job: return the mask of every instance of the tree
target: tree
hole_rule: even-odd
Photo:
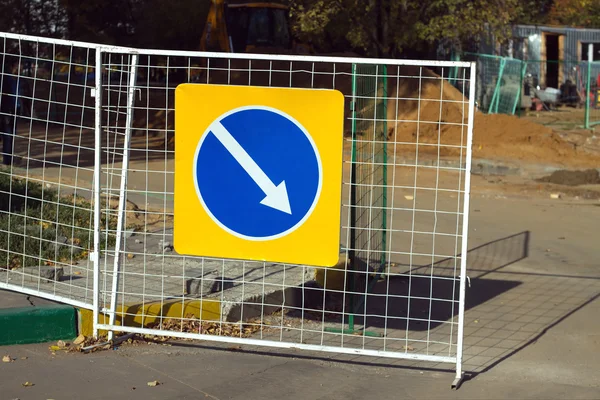
[[[189,50],[197,50],[200,44],[200,40],[210,5],[210,1],[186,0],[168,1],[160,0],[144,0],[142,5],[138,7],[135,17],[136,22],[135,31],[135,45],[148,48],[159,48]]]
[[[113,0],[109,1],[97,0],[60,0],[61,5],[67,16],[67,34],[69,39],[119,45],[127,45],[131,43],[131,39],[135,31],[135,10],[144,0]]]
[[[63,8],[61,7],[60,0],[0,0],[0,9],[2,9],[2,13],[0,13],[0,30],[9,32],[43,36],[58,37],[64,37],[66,29],[66,15]]]
[[[600,0],[555,0],[549,14],[549,20],[552,24],[563,25],[586,28],[600,28]]]
[[[517,16],[523,15],[521,0],[424,0],[420,1],[402,0],[291,0],[292,13],[295,23],[295,33],[302,38],[320,43],[319,38],[330,37],[329,43],[345,40],[355,48],[370,56],[397,56],[409,49],[421,51],[439,41],[445,41],[447,46],[460,49],[463,45],[485,33],[491,33],[500,39],[508,36],[511,24]]]

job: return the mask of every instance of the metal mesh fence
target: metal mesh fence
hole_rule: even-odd
[[[2,115],[11,121],[3,122],[2,134],[13,162],[1,171],[0,248],[0,287],[30,293],[94,309],[95,328],[119,332],[132,332],[281,347],[455,363],[460,373],[463,324],[467,242],[470,156],[474,103],[464,95],[473,92],[475,72],[471,64],[435,62],[177,52],[128,49],[3,34]],[[177,253],[173,246],[175,156],[180,136],[175,137],[175,89],[183,83],[338,90],[344,97],[343,132],[330,132],[344,141],[339,263],[329,268],[257,261],[195,257]],[[324,120],[318,104],[302,104]],[[3,77],[17,78],[18,89],[9,89],[12,81]],[[200,115],[212,106],[209,101],[197,110]],[[199,238],[207,227],[198,226]]]
[[[32,40],[13,35],[1,35],[0,40],[1,83],[0,90],[0,126],[2,146],[0,173],[0,287],[51,298],[91,309],[93,284],[93,267],[89,257],[93,244],[92,184],[94,173],[94,101],[92,94],[95,72],[95,49],[77,44],[40,38]]]
[[[465,53],[465,59],[477,62],[478,70],[478,81],[476,97],[479,109],[484,112],[492,114],[497,113],[513,115],[520,115],[525,110],[554,110],[560,106],[566,106],[578,108],[585,108],[585,113],[581,113],[581,126],[588,128],[600,123],[600,113],[596,110],[600,109],[600,92],[598,88],[600,84],[600,63],[596,62],[565,60],[529,60],[525,61],[511,58],[483,54]]]
[[[584,63],[582,68],[580,70],[580,74],[584,77],[586,85],[585,89],[585,93],[587,93],[585,100],[586,104],[586,112],[585,117],[586,121],[585,126],[588,128],[592,127],[600,123],[600,62]]]
[[[129,162],[121,162],[128,148],[114,149],[119,156],[102,168],[121,178],[106,183],[102,190],[124,198],[122,231],[116,230],[117,246],[107,250],[99,301],[105,307],[99,328],[281,347],[291,347],[451,362],[457,361],[459,333],[460,274],[465,223],[470,108],[467,98],[446,82],[451,66],[439,66],[440,75],[421,65],[385,65],[323,59],[310,60],[281,57],[215,55],[208,58],[197,54],[140,52],[133,89],[123,83],[119,115],[128,116],[126,97],[133,93],[129,130],[122,128],[123,143],[129,143]],[[173,247],[173,177],[177,143],[174,137],[175,87],[184,82],[281,87],[337,89],[345,95],[345,144],[340,263],[330,268],[239,260],[199,258],[178,254]],[[461,64],[464,74],[455,78],[468,88],[472,82],[467,64]],[[119,60],[127,54],[115,53],[110,56]],[[439,262],[450,267],[437,270]],[[115,294],[119,300],[109,306]]]
[[[514,114],[516,110],[521,94],[524,66],[525,68],[525,63],[519,60],[511,59],[503,59],[501,71],[498,83],[499,83],[496,87],[495,102],[492,102],[492,109],[488,110],[493,113],[510,114]]]

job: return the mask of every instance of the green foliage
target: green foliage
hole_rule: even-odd
[[[550,22],[554,24],[588,28],[600,28],[600,0],[555,0],[550,11],[549,16]]]
[[[40,183],[30,180],[11,178],[6,171],[0,170],[0,268],[16,268],[26,266],[53,265],[59,263],[73,264],[78,260],[85,258],[93,245],[93,211],[91,203],[82,198],[73,196],[58,196],[56,190],[46,188]],[[112,216],[108,222],[108,229],[116,229],[117,219]],[[114,237],[109,236],[106,242],[110,245],[114,244]],[[101,226],[106,226],[107,220],[103,219]]]
[[[135,16],[135,23],[134,45],[146,48],[178,49],[185,50],[198,50],[202,33],[206,20],[210,2],[206,1],[188,0],[167,1],[161,0],[147,0],[142,2],[143,6],[137,8]]]
[[[371,56],[387,56],[396,57],[408,49],[418,50],[426,48],[437,42],[443,42],[458,49],[486,33],[491,33],[500,40],[510,33],[510,25],[515,22],[525,22],[540,17],[534,8],[549,1],[539,0],[423,0],[419,1],[399,0],[291,0],[296,34],[317,44],[334,43],[344,40],[348,41],[354,48]],[[323,43],[322,38],[327,38],[327,42]]]
[[[65,33],[65,11],[59,4],[60,0],[0,0],[0,30],[5,31],[24,34],[57,37],[62,37]]]
[[[32,35],[51,36],[83,41],[128,46],[140,46],[152,48],[186,49],[191,50],[198,49],[201,35],[210,4],[209,0],[179,0],[175,1],[153,0],[0,0],[0,30],[5,31]]]

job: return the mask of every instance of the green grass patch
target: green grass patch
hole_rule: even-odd
[[[12,177],[7,170],[0,169],[0,268],[16,269],[20,267],[62,264],[74,265],[79,260],[86,258],[93,247],[93,207],[89,201],[79,196],[59,196],[57,191],[34,180]],[[107,220],[105,213],[100,224],[105,229],[115,231],[117,224],[116,214]],[[107,235],[101,242],[102,247],[114,245],[114,235]]]

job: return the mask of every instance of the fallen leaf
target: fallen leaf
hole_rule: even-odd
[[[414,198],[414,196],[410,195],[406,195],[403,197],[407,200],[413,200]]]
[[[476,325],[479,321],[478,320],[474,320],[474,322]]]
[[[151,381],[147,383],[148,386],[153,387],[158,386],[160,383],[157,381]]]
[[[128,259],[132,259],[136,256],[134,254],[130,253],[128,253],[127,256]]]
[[[48,348],[53,352],[60,350],[61,350],[61,347],[60,347],[56,345],[53,345]]]
[[[57,345],[58,347],[63,348],[67,346],[66,342],[65,342],[61,340],[60,339],[57,343]]]
[[[24,383],[23,382],[22,386],[27,387],[35,386],[34,385],[34,384],[28,381]]]
[[[29,358],[27,357],[22,357],[19,359],[23,360],[27,360]]]
[[[75,345],[79,345],[85,342],[85,336],[81,334],[73,341],[74,346]]]
[[[406,346],[406,345],[402,347],[403,350],[412,351],[415,349],[411,346]]]
[[[76,271],[75,273],[74,271],[74,275],[81,275],[81,272],[80,271]]]
[[[11,357],[8,355],[6,355],[2,357],[2,362],[8,363],[13,361]]]

